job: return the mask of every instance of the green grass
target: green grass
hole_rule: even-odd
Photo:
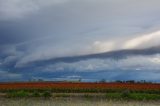
[[[135,100],[160,100],[160,95],[156,94],[146,94],[136,93],[132,93],[134,94],[130,94],[129,98]]]
[[[154,94],[140,93],[131,93],[127,94],[119,93],[107,93],[105,96],[106,98],[111,99],[115,99],[122,100],[120,99],[131,100],[160,100],[160,95],[158,94]]]
[[[16,98],[27,97],[43,97],[47,98],[52,96],[52,92],[48,91],[47,91],[40,92],[36,91],[31,92],[23,90],[16,91],[18,90],[14,91],[8,92],[6,94],[6,97],[12,98]]]
[[[31,89],[27,88],[26,89],[22,88],[24,89],[4,89],[2,90],[1,88],[0,92],[5,93],[16,91],[18,91],[22,90],[27,92],[31,92],[31,93],[35,91],[38,92],[43,92],[47,91],[57,93],[114,93],[126,91],[126,89],[122,89],[116,88],[118,89],[113,88],[115,89],[109,88],[108,89],[96,88],[89,89],[88,87],[88,89],[86,88],[82,89],[84,88],[47,88],[37,89],[29,88]],[[135,93],[143,93],[156,94],[160,94],[160,89],[158,90],[131,90],[128,92]]]
[[[86,89],[83,90],[86,92],[82,93],[78,91],[77,93],[76,90],[78,89],[71,91],[71,88],[69,91],[59,92],[62,94],[56,94],[58,92],[54,92],[55,89],[27,89],[29,90],[25,89],[21,89],[23,90],[8,90],[4,92],[2,92],[6,94],[6,97],[14,98],[19,97],[21,98],[26,97],[43,97],[47,98],[54,97],[70,97],[69,93],[72,92],[74,95],[74,93],[78,95],[77,97],[88,98],[96,97],[98,93],[104,94],[105,96],[98,95],[98,99],[99,98],[105,98],[103,97],[110,99],[115,99],[122,100],[120,99],[133,100],[160,100],[160,95],[159,91],[147,91],[149,92],[145,91],[137,91],[123,90],[107,89],[106,92],[101,93],[102,92],[96,92],[94,90],[95,89],[90,90]],[[95,94],[96,95],[89,95],[89,92],[90,94],[95,93]],[[82,95],[78,96],[80,95],[77,94],[84,94]],[[57,95],[52,95],[55,94]],[[91,92],[93,91],[95,92]]]
[[[19,91],[15,91],[7,93],[7,97],[11,97],[9,98],[14,97],[12,98],[19,97],[29,97],[29,93],[25,91],[21,90]]]
[[[50,91],[46,91],[42,93],[42,97],[48,98],[52,96],[51,92]]]
[[[65,94],[55,94],[54,97],[70,97],[70,95],[63,93]]]
[[[30,95],[33,97],[41,97],[41,93],[40,93],[36,91],[35,91]]]

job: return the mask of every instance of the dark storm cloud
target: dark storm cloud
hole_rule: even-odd
[[[16,67],[21,67],[22,65],[22,67],[26,65],[27,67],[30,63],[31,67],[32,65],[34,66],[33,64],[37,65],[41,66],[39,65],[50,64],[55,64],[61,62],[72,63],[84,60],[97,59],[108,59],[119,60],[127,58],[133,56],[150,56],[158,54],[160,54],[160,46],[156,46],[158,47],[154,47],[143,49],[139,49],[125,50],[121,50],[108,52],[104,53],[92,54],[87,55],[75,56],[64,57],[56,58],[51,59],[53,58],[51,58],[47,60],[33,61],[25,64],[24,62],[24,64],[20,62],[21,63],[16,64]]]
[[[80,1],[70,0],[9,0],[0,0],[0,5],[0,69],[10,73],[14,72],[24,74],[29,77],[35,74],[39,74],[42,70],[47,71],[57,70],[64,71],[91,71],[91,72],[103,70],[108,70],[113,68],[114,64],[120,69],[124,67],[127,69],[134,69],[141,70],[151,67],[153,71],[159,69],[159,58],[158,54],[160,49],[156,46],[160,45],[159,41],[160,37],[160,20],[159,22],[160,17],[159,12],[160,12],[159,1],[157,0],[148,1],[144,0],[139,1],[131,0],[82,0]],[[132,61],[139,58],[143,60],[138,64]],[[118,62],[115,58],[119,58]],[[35,71],[39,69],[41,71]],[[27,74],[29,70],[30,74]],[[106,61],[102,60],[106,59]],[[155,47],[157,48],[150,48]]]

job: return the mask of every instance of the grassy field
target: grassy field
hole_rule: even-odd
[[[57,98],[52,99],[48,99],[40,98],[39,99],[35,98],[29,99],[30,98],[25,99],[27,98],[19,99],[11,99],[1,98],[0,101],[0,106],[160,106],[160,102],[156,101],[149,101],[151,102],[145,101],[122,101],[106,100],[102,100],[98,99],[94,100],[90,99],[91,100],[86,99],[82,99],[66,98],[61,98],[55,99]]]
[[[58,83],[54,82],[29,82],[24,83],[20,82],[22,83],[1,83],[0,86],[0,97],[15,98],[28,98],[35,97],[39,98],[42,97],[46,98],[55,97],[70,97],[75,98],[73,97],[86,98],[94,98],[111,99],[122,100],[120,99],[127,100],[156,100],[156,101],[160,100],[160,84],[144,83],[143,84],[137,83],[80,83],[62,82]]]
[[[160,84],[152,84],[146,83],[142,84],[136,83],[137,84],[129,83],[64,83],[42,82],[44,83],[39,82],[37,83],[4,83],[0,84],[0,106],[160,106]]]
[[[80,98],[90,99],[97,98],[101,99],[116,100],[139,100],[137,101],[146,100],[153,100],[158,101],[160,100],[160,96],[159,94],[155,94],[141,93],[128,93],[124,92],[110,93],[59,93],[45,92],[47,91],[43,92],[34,92],[18,91],[14,92],[16,91],[12,92],[4,93],[2,94],[1,92],[1,97],[10,98],[34,98],[32,97],[37,98],[62,98],[60,97],[67,98],[78,98],[82,99]]]

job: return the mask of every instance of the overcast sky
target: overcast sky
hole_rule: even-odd
[[[59,61],[55,62],[54,59],[58,58],[71,57],[86,55],[96,54],[121,50],[133,50],[138,49],[142,50],[148,48],[155,47],[158,51],[160,48],[160,41],[160,9],[160,0],[0,0],[0,80],[5,81],[26,80],[34,78],[40,78],[49,80],[58,79],[72,78],[76,77],[88,80],[89,81],[97,79],[98,80],[102,78],[101,76],[107,80],[128,79],[130,78],[136,80],[147,80],[160,81],[160,54],[156,52],[151,55],[138,55],[126,56],[125,58],[117,60],[110,58],[104,58],[106,59],[98,58],[82,59],[73,62],[63,61]],[[46,63],[44,62],[52,59],[53,62]],[[92,77],[95,75],[100,75],[96,77]],[[37,64],[40,62],[44,64]]]

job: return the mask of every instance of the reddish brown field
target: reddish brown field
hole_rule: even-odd
[[[94,88],[101,89],[122,89],[139,90],[160,90],[160,84],[142,84],[134,83],[136,84],[128,83],[78,83],[62,82],[64,83],[60,82],[57,83],[53,82],[28,82],[24,83],[1,83],[0,85],[0,89],[24,89],[22,88],[27,89],[25,88],[30,89],[34,88],[38,89],[53,88],[64,89],[62,88],[71,89],[75,88],[78,89],[96,89]]]

